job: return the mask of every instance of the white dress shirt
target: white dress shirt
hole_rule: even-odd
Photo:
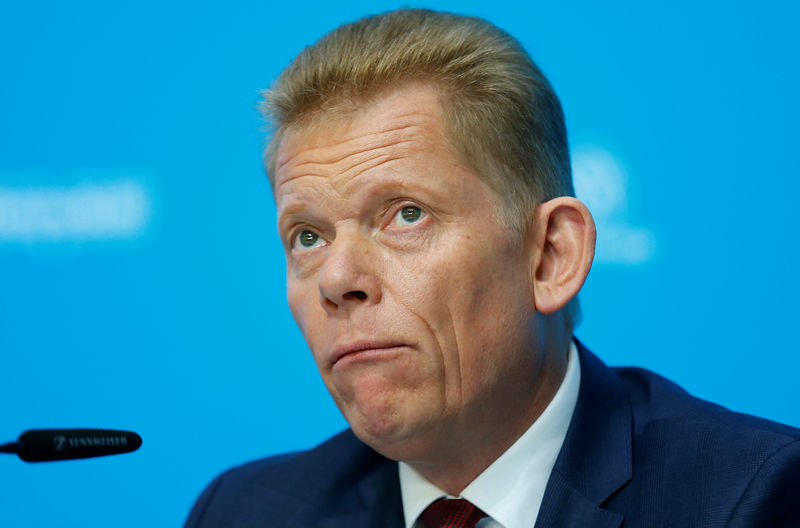
[[[522,436],[462,491],[460,497],[470,501],[489,516],[478,523],[476,528],[531,528],[535,524],[548,480],[566,435],[577,400],[580,383],[580,367],[576,345],[572,341],[565,376],[558,390],[544,411]],[[408,464],[399,462],[399,473],[402,499],[406,528],[420,528],[419,515],[434,501],[443,497],[451,497],[426,479]]]

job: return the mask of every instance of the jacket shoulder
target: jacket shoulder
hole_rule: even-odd
[[[284,454],[255,461],[230,469],[218,476],[203,492],[196,502],[186,522],[186,527],[261,526],[266,518],[275,526],[313,526],[323,510],[327,516],[359,508],[363,501],[358,485],[362,480],[378,473],[390,476],[392,471],[396,474],[395,466],[355,438],[351,431],[347,430],[308,451]]]
[[[640,368],[613,368],[614,372],[626,389],[631,403],[633,434],[633,479],[612,501],[613,507],[629,511],[643,504],[649,504],[664,513],[668,512],[671,525],[697,526],[709,524],[731,526],[757,526],[768,517],[781,525],[789,519],[800,523],[800,515],[794,503],[795,483],[800,479],[800,429],[753,416],[736,412],[692,396],[672,382],[656,374]]]
[[[680,428],[691,428],[696,430],[698,436],[709,430],[755,436],[768,443],[785,444],[800,438],[800,429],[747,414],[732,411],[722,406],[693,396],[673,382],[659,375],[645,369],[633,367],[613,367],[612,370],[625,387],[631,403],[636,434],[641,434],[652,428],[664,425]],[[731,436],[730,440],[736,440],[737,436]]]

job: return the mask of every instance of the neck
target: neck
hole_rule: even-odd
[[[494,399],[482,407],[481,412],[471,416],[459,428],[462,433],[448,438],[448,442],[422,460],[405,460],[428,480],[450,495],[457,496],[478,476],[518,440],[538,418],[551,402],[563,381],[566,370],[571,337],[562,332],[556,332],[557,339],[541,340],[538,352],[531,363],[533,370],[518,383],[502,387]]]

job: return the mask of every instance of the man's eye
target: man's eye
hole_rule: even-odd
[[[407,225],[412,224],[420,220],[424,212],[418,206],[405,206],[398,211],[394,218],[392,223],[395,225]]]
[[[325,240],[315,233],[307,229],[304,229],[295,235],[292,246],[295,249],[303,250],[310,249],[324,245]]]

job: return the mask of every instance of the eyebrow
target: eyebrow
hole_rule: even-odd
[[[289,230],[288,224],[297,216],[301,213],[307,212],[308,206],[300,201],[295,200],[291,202],[285,207],[278,210],[277,219],[277,224],[279,235]]]

